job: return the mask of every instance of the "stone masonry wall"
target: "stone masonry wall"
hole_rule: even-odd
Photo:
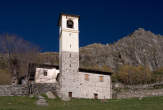
[[[0,96],[26,96],[30,94],[38,95],[39,94],[43,94],[49,91],[50,91],[55,93],[58,86],[57,83],[53,83],[49,84],[31,84],[33,85],[26,87],[28,86],[22,85],[0,85]]]
[[[32,84],[30,87],[30,94],[38,95],[39,94],[43,94],[49,91],[53,92],[54,93],[55,93],[58,86],[58,84],[56,83],[48,83],[50,84],[46,83],[34,83],[36,84]]]
[[[142,97],[157,96],[163,96],[163,83],[157,83],[153,84],[139,85],[137,85],[133,86],[135,85],[129,86],[131,85],[126,85],[118,84],[118,87],[116,83],[116,86],[113,86],[113,95],[112,93],[113,98],[121,99],[122,98],[129,98],[138,97]]]
[[[58,93],[59,97],[68,97],[68,93],[71,92],[76,93],[76,95],[79,94],[78,87],[79,89],[79,83],[78,79],[79,80],[78,76],[79,60],[79,53],[77,52],[62,52],[60,55],[60,66],[59,64],[60,70],[60,78],[59,82],[60,86],[60,90],[58,90]],[[74,93],[73,95],[75,95]]]
[[[28,88],[29,87],[27,87],[23,85],[14,85],[16,86],[10,85],[0,85],[0,96],[23,96],[28,95],[28,91],[29,93]]]
[[[116,97],[117,98],[119,99],[124,98],[129,98],[138,97],[142,97],[157,96],[163,96],[163,89],[152,89],[154,90],[150,89],[152,90],[131,90],[125,91],[125,90],[118,93]]]

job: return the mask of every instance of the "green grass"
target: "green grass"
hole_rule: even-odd
[[[143,98],[142,100],[136,99],[138,98],[126,99],[117,99],[115,100],[113,99],[106,102],[102,102],[99,100],[95,100],[77,99],[72,99],[72,100],[68,102],[64,102],[58,99],[52,100],[48,100],[49,106],[45,107],[37,106],[35,103],[37,99],[36,98],[22,97],[0,97],[0,110],[163,110],[163,97],[153,97]]]

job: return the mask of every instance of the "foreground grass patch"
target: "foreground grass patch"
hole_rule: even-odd
[[[77,99],[72,99],[72,100],[68,102],[64,102],[58,99],[54,100],[48,100],[49,106],[45,107],[37,106],[35,103],[37,99],[36,98],[22,97],[0,97],[0,110],[163,110],[163,97],[152,97],[144,98],[141,100],[140,100],[136,98],[128,99],[123,99],[109,100],[106,102],[102,102],[99,100],[95,100]]]

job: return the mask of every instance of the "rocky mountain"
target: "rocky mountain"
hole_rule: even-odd
[[[129,35],[121,39],[113,44],[105,44],[107,45],[101,44],[93,44],[83,47],[80,48],[80,66],[85,67],[109,67],[115,70],[121,65],[122,65],[126,64],[135,66],[139,65],[148,66],[151,70],[155,70],[155,69],[163,66],[163,36],[159,35],[156,35],[149,31],[147,31],[141,28],[139,28]],[[55,53],[55,59],[58,58],[58,54]]]
[[[100,66],[105,65],[110,67],[114,70],[120,65],[127,64],[136,66],[139,65],[147,66],[152,70],[154,70],[159,67],[163,66],[163,36],[159,35],[156,35],[149,31],[147,31],[141,28],[138,28],[140,29],[134,31],[134,32],[127,36],[121,39],[115,43],[108,45],[110,44],[105,45],[101,44],[92,44],[85,47],[80,48],[80,64],[83,65],[96,65],[96,64]]]

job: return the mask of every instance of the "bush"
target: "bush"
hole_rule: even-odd
[[[163,67],[158,68],[156,71],[152,72],[157,75],[163,75]]]
[[[156,71],[153,72],[153,82],[159,82],[163,81],[163,67],[158,68]]]
[[[117,72],[115,77],[117,77],[117,80],[125,84],[130,84],[128,85],[137,84],[142,84],[151,83],[152,79],[152,73],[148,67],[138,66],[136,66],[124,65],[120,67]]]

